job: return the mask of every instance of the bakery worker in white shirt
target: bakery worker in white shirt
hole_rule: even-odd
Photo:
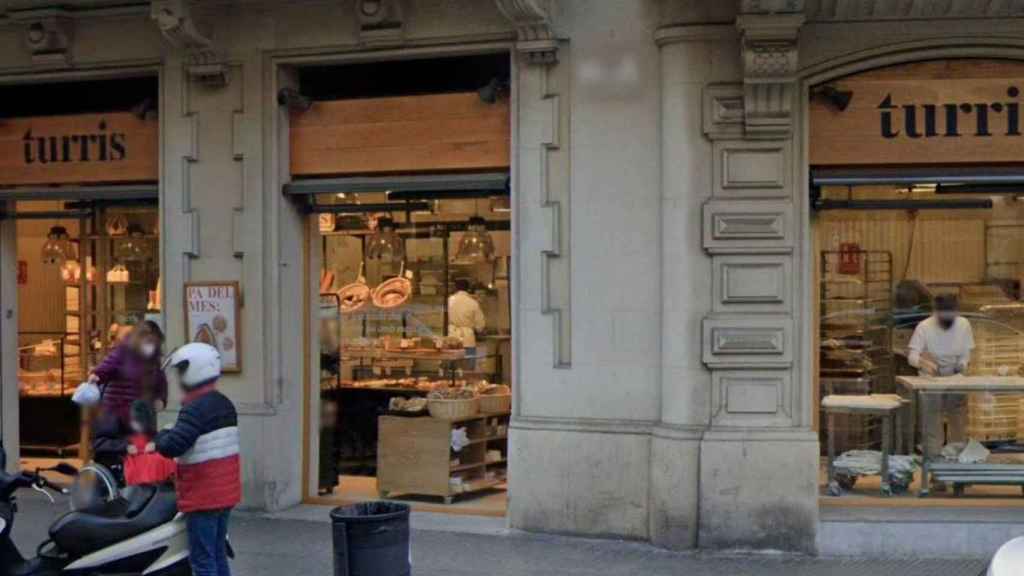
[[[965,373],[969,365],[972,351],[975,346],[970,322],[960,315],[956,295],[943,295],[935,296],[933,315],[918,324],[909,343],[908,358],[910,365],[918,369],[921,375],[944,377]],[[964,394],[944,394],[939,395],[925,395],[924,399],[927,416],[927,436],[923,439],[930,455],[937,455],[944,444],[944,437],[942,426],[944,415],[948,422],[948,436],[945,443],[965,441]]]
[[[483,330],[486,325],[486,320],[479,302],[469,294],[469,280],[462,278],[454,280],[455,292],[448,299],[449,336],[461,338],[467,357],[473,357],[476,353],[476,333]],[[471,366],[475,364],[471,360]]]

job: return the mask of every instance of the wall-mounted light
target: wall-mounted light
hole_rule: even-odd
[[[812,91],[812,97],[816,97],[824,99],[827,104],[839,111],[845,111],[852,100],[853,96],[853,91],[849,90],[841,90],[832,85],[825,85]]]
[[[290,87],[286,87],[278,90],[277,101],[279,106],[286,107],[291,110],[302,111],[308,110],[311,106],[312,102],[308,97],[304,96],[296,89]]]
[[[491,79],[487,85],[478,90],[478,94],[482,102],[490,104],[496,103],[502,96],[509,94],[510,90],[510,81],[507,79],[500,79],[496,77]]]

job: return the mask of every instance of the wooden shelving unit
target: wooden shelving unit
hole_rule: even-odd
[[[508,453],[507,448],[508,413],[500,414],[482,414],[472,417],[450,420],[422,417],[380,416],[379,421],[378,454],[378,490],[382,499],[400,493],[442,497],[447,505],[457,496],[496,487],[504,483],[506,479]],[[457,453],[451,449],[452,432],[459,428],[466,428],[470,443]],[[488,453],[500,453],[500,458],[488,460]]]

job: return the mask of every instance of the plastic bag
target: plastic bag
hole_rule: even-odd
[[[136,449],[137,453],[128,455],[124,461],[124,476],[126,485],[139,485],[162,484],[175,475],[177,468],[176,462],[156,452],[145,453],[145,448],[149,441],[148,438],[139,436],[132,438],[131,443]]]
[[[95,406],[100,402],[101,394],[99,387],[95,382],[89,381],[84,381],[76,389],[72,397],[72,401],[77,404],[83,406]]]
[[[452,430],[451,435],[451,447],[454,452],[460,452],[462,449],[470,444],[466,427],[461,427]]]
[[[176,463],[172,460],[155,453],[148,453],[129,456],[125,458],[124,468],[125,485],[138,485],[162,484],[176,473]]]

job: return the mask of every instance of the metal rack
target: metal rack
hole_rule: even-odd
[[[895,393],[892,339],[892,292],[893,275],[892,254],[887,251],[843,250],[820,252],[820,346],[819,369],[821,397],[831,394],[848,394]],[[857,415],[836,416],[836,446],[839,451],[870,447],[878,436],[869,418]]]

